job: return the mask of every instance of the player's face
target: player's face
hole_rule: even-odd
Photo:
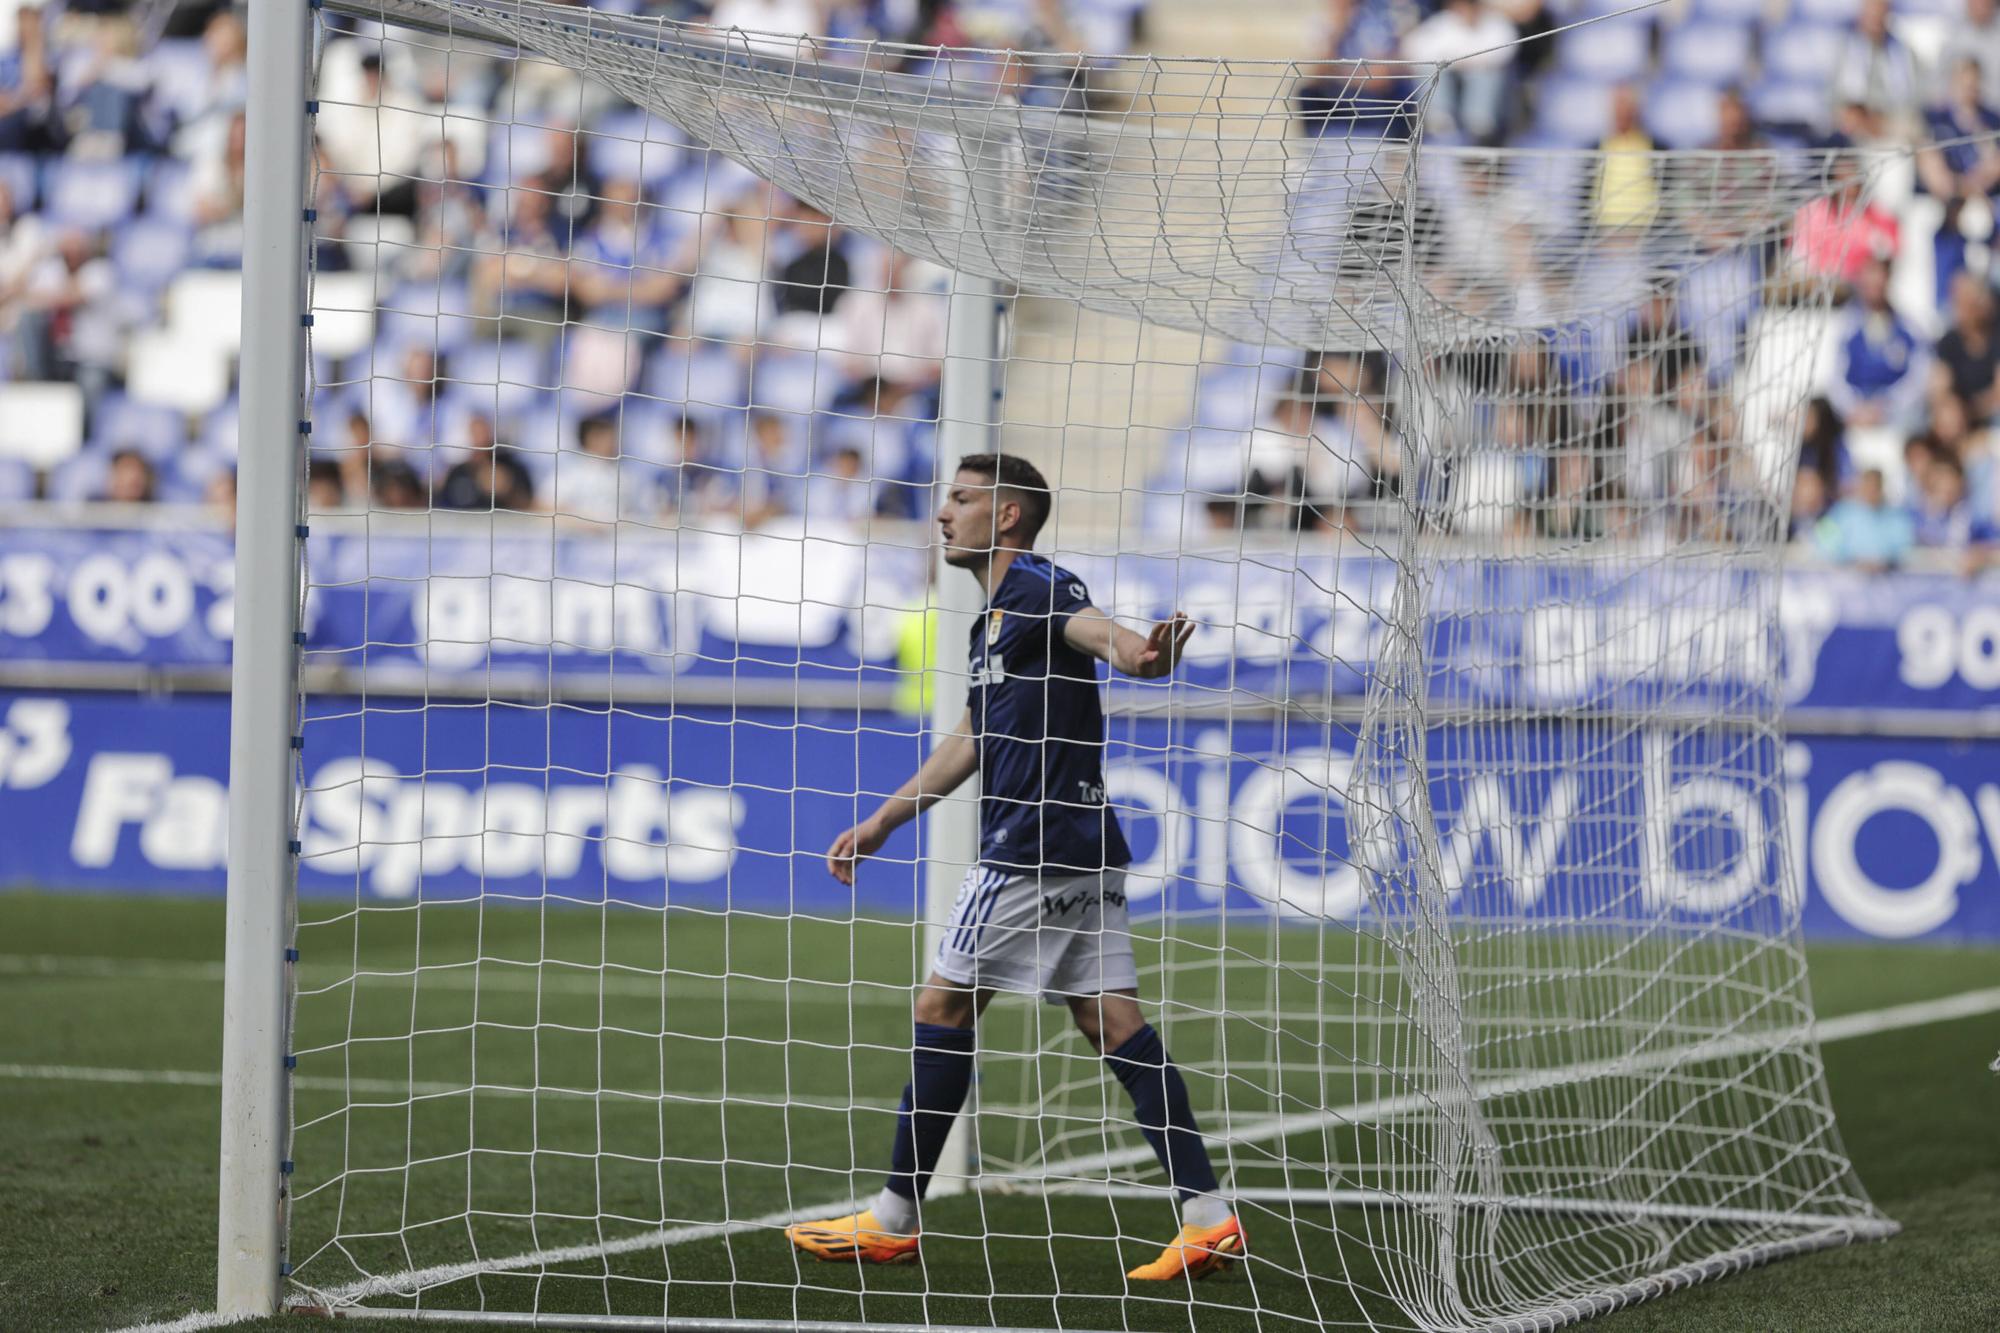
[[[937,519],[944,545],[944,560],[949,565],[963,567],[975,565],[986,558],[996,545],[995,487],[991,479],[977,473],[960,472],[945,490],[938,512]]]

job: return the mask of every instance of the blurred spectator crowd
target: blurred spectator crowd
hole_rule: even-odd
[[[1454,148],[1426,178],[1426,252],[1454,303],[1529,324],[1558,283],[1618,285],[1617,262],[1556,274],[1564,228],[1628,238],[1635,265],[1672,192],[1640,155],[1654,148],[1717,150],[1720,209],[1673,287],[1605,301],[1598,327],[1553,329],[1536,345],[1443,358],[1423,368],[1443,420],[1398,422],[1393,367],[1378,356],[1322,354],[1277,364],[1257,348],[1220,353],[1193,375],[1193,412],[1150,464],[1156,529],[1364,528],[1384,500],[1418,501],[1466,536],[1730,542],[1788,533],[1835,561],[1887,568],[1918,547],[1944,548],[1975,569],[1996,540],[2000,334],[1990,257],[2000,179],[2000,0],[1687,0],[1569,29],[1622,7],[1610,0],[1329,0],[1292,98],[1295,140],[1411,138]],[[948,275],[844,229],[570,71],[379,39],[370,26],[329,17],[316,120],[313,505],[554,511],[588,520],[782,522],[921,516],[933,466]],[[232,364],[244,197],[245,21],[228,5],[0,0],[0,500],[231,501],[236,449]],[[597,6],[761,31],[1113,54],[1146,46],[1145,0],[627,0]],[[1922,145],[1905,173],[1864,202],[1858,180],[1776,219],[1768,152]],[[1745,384],[1773,377],[1750,363],[1779,341],[1825,343],[1813,406],[1774,443]],[[1604,149],[1589,176],[1555,186],[1481,157],[1495,146]],[[1786,290],[1818,277],[1840,285],[1832,323],[1801,328]],[[1397,60],[1455,62],[1421,108]],[[1774,495],[1778,454],[1803,456],[1794,493]],[[1399,440],[1417,425],[1429,451],[1412,470]],[[1744,248],[1751,229],[1782,239]]]

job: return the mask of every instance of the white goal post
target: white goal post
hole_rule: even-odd
[[[1779,572],[1815,339],[1872,163],[1832,150],[1632,154],[1447,148],[1422,138],[1436,68],[948,50],[728,32],[535,0],[262,0],[251,8],[218,1308],[587,1328],[1300,1326],[1547,1329],[1786,1255],[1894,1233],[1847,1162],[1822,1079],[1799,929]],[[1197,631],[1172,677],[1105,680],[1100,806],[1133,837],[1124,887],[1141,1000],[1176,1061],[1250,1248],[1233,1282],[1143,1284],[1124,1274],[1172,1237],[1181,1196],[1118,1080],[1057,1009],[1004,995],[977,1027],[976,1080],[924,1203],[924,1264],[855,1273],[801,1263],[782,1231],[874,1195],[911,1067],[910,1003],[947,936],[961,880],[983,857],[978,792],[962,787],[836,893],[823,848],[897,785],[967,707],[966,650],[1004,627],[937,542],[930,511],[964,455],[1023,456],[1048,475],[1055,512],[1036,549],[1124,626],[1187,612]]]

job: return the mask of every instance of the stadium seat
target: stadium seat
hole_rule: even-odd
[[[231,357],[229,350],[215,344],[187,337],[170,328],[142,330],[134,335],[128,348],[127,391],[134,400],[174,408],[191,415],[209,411],[225,400],[229,387]]]
[[[1691,83],[1660,83],[1648,91],[1643,112],[1644,124],[1661,147],[1672,149],[1701,148],[1714,140],[1718,123],[1718,97],[1714,87]]]
[[[1748,95],[1754,119],[1768,131],[1787,126],[1800,126],[1812,131],[1822,131],[1828,126],[1828,95],[1823,83],[1807,82],[1766,82],[1751,89]]]
[[[662,197],[657,191],[685,162],[689,154],[684,139],[669,124],[641,110],[629,109],[599,119],[582,134],[582,147],[591,170],[602,180],[626,179],[640,181],[645,187],[645,202],[659,202]]]
[[[1595,146],[1610,128],[1611,86],[1593,81],[1552,75],[1540,85],[1534,125],[1545,146],[1575,148]]]
[[[753,364],[750,387],[750,400],[754,408],[789,413],[810,413],[839,386],[837,379],[829,375],[814,355],[776,351],[766,353]]]
[[[91,500],[102,491],[109,464],[109,455],[94,451],[84,451],[65,460],[48,472],[45,488],[46,499],[57,502],[76,503]]]
[[[346,220],[344,232],[344,248],[350,262],[356,270],[366,271],[375,269],[403,257],[404,248],[410,245],[414,238],[414,229],[410,219],[388,214],[360,213]]]
[[[122,286],[137,289],[151,295],[161,292],[172,279],[186,267],[192,238],[188,227],[170,219],[142,215],[126,222],[117,230],[112,246],[111,257]]]
[[[170,282],[166,297],[168,325],[166,332],[179,340],[233,354],[241,345],[242,276],[238,271],[198,270],[185,271]]]
[[[24,460],[13,458],[0,458],[0,503],[14,503],[32,500],[35,496],[36,470]]]
[[[195,200],[192,184],[192,167],[189,162],[169,157],[157,159],[147,170],[144,177],[144,207],[148,215],[191,224]]]
[[[84,410],[84,391],[75,383],[26,381],[0,385],[0,457],[16,458],[38,469],[49,469],[76,455],[83,444]]]
[[[44,174],[44,210],[54,225],[99,230],[111,227],[134,213],[138,201],[142,171],[138,160],[90,161],[59,159],[48,165]]]
[[[1697,22],[1678,26],[1666,34],[1661,63],[1662,72],[1667,78],[1721,87],[1740,83],[1749,71],[1752,63],[1754,42],[1751,28],[1746,24],[1721,22]]]
[[[4,184],[8,189],[16,216],[36,209],[39,197],[38,182],[39,173],[36,161],[31,155],[16,153],[0,153],[0,184]]]
[[[1692,0],[1688,12],[1690,19],[1755,24],[1767,20],[1773,12],[1772,0]]]
[[[1844,28],[1810,23],[1793,23],[1765,32],[1761,45],[1765,75],[1774,81],[1792,83],[1816,82],[1824,88],[1828,71],[1838,58],[1848,35]]]
[[[200,38],[167,38],[159,41],[144,57],[154,102],[171,116],[173,123],[182,124],[201,110],[208,98],[215,79],[209,58]]]
[[[1230,431],[1251,429],[1255,426],[1259,408],[1257,367],[1212,365],[1202,369],[1193,406],[1193,425]]]
[[[1792,0],[1790,16],[1794,21],[1851,27],[1859,16],[1863,0]]]
[[[1637,21],[1613,20],[1592,24],[1563,33],[1557,39],[1558,67],[1577,77],[1603,83],[1619,83],[1645,77],[1650,69],[1652,28],[1643,18]]]
[[[373,275],[366,273],[318,274],[313,283],[313,323],[311,341],[314,352],[339,360],[351,356],[369,346],[375,335],[375,296]]]
[[[112,393],[102,397],[93,405],[89,447],[106,451],[135,448],[156,461],[172,455],[187,443],[187,419],[175,409],[157,404],[135,401],[122,394]]]

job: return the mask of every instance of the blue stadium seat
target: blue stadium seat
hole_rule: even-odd
[[[12,199],[14,214],[19,215],[35,210],[39,200],[38,179],[39,174],[36,159],[28,154],[6,153],[0,155],[0,183],[6,186]]]
[[[1790,16],[1794,21],[1852,27],[1862,8],[1862,0],[1792,0]]]
[[[1822,82],[1786,82],[1768,81],[1752,88],[1748,94],[1752,113],[1758,124],[1768,130],[1788,126],[1801,126],[1813,131],[1824,131],[1829,125],[1828,93]]]
[[[164,156],[154,161],[146,171],[144,183],[144,202],[147,215],[184,222],[191,222],[195,202],[192,184],[193,171],[190,162]]]
[[[159,405],[133,401],[121,393],[103,395],[94,406],[89,447],[109,452],[133,447],[157,462],[181,450],[188,440],[186,419],[173,409]]]
[[[35,490],[35,471],[25,462],[17,458],[5,457],[0,459],[0,503],[14,503],[33,499]]]
[[[1616,83],[1644,78],[1650,69],[1652,24],[1641,18],[1637,21],[1610,20],[1565,32],[1558,37],[1558,67],[1580,78],[1601,82]]]
[[[86,449],[69,458],[52,470],[46,479],[45,496],[52,501],[73,503],[91,500],[101,493],[108,472],[109,453]]]
[[[1689,149],[1702,147],[1712,142],[1716,135],[1718,122],[1718,96],[1715,88],[1695,83],[1659,83],[1648,91],[1642,118],[1648,130],[1662,147],[1673,149]]]
[[[636,180],[648,187],[644,196],[647,202],[657,202],[660,197],[652,187],[662,186],[684,163],[689,153],[685,141],[672,126],[642,110],[628,109],[599,119],[585,130],[581,144],[592,171],[603,180],[625,179]]]
[[[59,159],[50,163],[44,172],[44,210],[54,224],[96,230],[108,228],[130,216],[135,210],[139,197],[142,163],[135,159],[107,161],[80,161]]]
[[[122,285],[155,296],[186,266],[192,242],[192,234],[188,227],[175,220],[142,215],[126,222],[118,229],[113,242],[111,257]]]
[[[207,103],[214,78],[209,58],[200,38],[167,38],[159,41],[143,58],[154,103],[169,114],[173,123],[183,124]]]
[[[1592,81],[1551,75],[1539,86],[1535,128],[1544,146],[1573,148],[1595,146],[1609,130],[1612,86]]]
[[[1692,0],[1688,13],[1691,19],[1747,23],[1755,24],[1765,21],[1770,15],[1772,8],[1770,0]]]
[[[1198,381],[1193,422],[1196,426],[1228,430],[1248,430],[1256,425],[1259,403],[1257,366],[1210,365],[1203,368]]]
[[[1719,87],[1736,84],[1742,81],[1751,68],[1754,50],[1752,29],[1747,24],[1720,22],[1697,22],[1682,25],[1667,32],[1662,54],[1661,71],[1667,78]]]
[[[1762,43],[1763,65],[1767,77],[1780,82],[1818,82],[1824,87],[1828,71],[1838,58],[1848,36],[1844,28],[1814,23],[1793,23],[1765,32]]]

